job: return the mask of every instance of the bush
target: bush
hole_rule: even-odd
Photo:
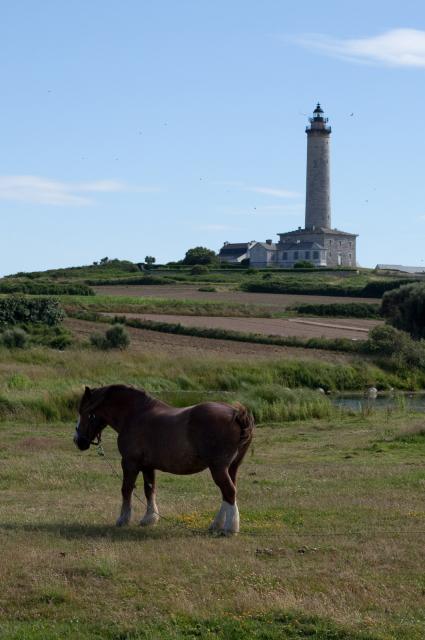
[[[294,264],[294,268],[297,269],[307,269],[314,268],[314,265],[310,262],[306,260],[301,260]]]
[[[397,369],[410,367],[422,369],[425,368],[425,340],[415,341],[405,332],[388,325],[385,325],[376,327],[369,332],[369,337],[365,344],[365,351],[370,353],[387,357],[389,365]]]
[[[382,314],[392,326],[407,332],[415,339],[425,338],[425,283],[416,283],[403,286],[396,290],[385,293],[382,300],[381,311]]]
[[[128,347],[130,343],[130,338],[125,328],[118,324],[107,330],[105,335],[108,342],[111,348],[115,348],[124,349]]]
[[[202,275],[208,273],[209,270],[207,266],[206,265],[198,264],[199,265],[194,265],[190,271],[190,274],[193,275]]]
[[[29,336],[24,330],[18,327],[6,330],[1,336],[1,340],[2,344],[8,348],[18,348],[22,349],[28,347],[28,340]]]
[[[64,312],[57,300],[53,298],[26,298],[22,296],[9,296],[0,299],[0,326],[14,325],[27,322],[32,323],[43,323],[52,326],[59,324],[64,319]]]
[[[95,333],[90,336],[90,343],[96,348],[104,350],[115,349],[119,349],[124,350],[130,345],[130,338],[125,328],[118,323],[106,331],[105,335]]]

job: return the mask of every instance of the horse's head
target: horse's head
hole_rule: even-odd
[[[92,390],[87,386],[79,405],[79,416],[74,437],[74,444],[82,451],[87,450],[91,444],[96,444],[100,443],[101,433],[103,429],[107,426],[107,422],[102,414],[101,406],[103,399],[103,389],[96,389]]]

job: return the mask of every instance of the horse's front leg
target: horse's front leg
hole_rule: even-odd
[[[147,507],[145,515],[140,521],[140,525],[144,526],[153,525],[157,523],[159,519],[158,509],[155,498],[155,470],[151,469],[142,469],[144,480],[144,490],[147,503]]]
[[[131,516],[131,503],[132,493],[135,487],[135,484],[139,471],[136,464],[123,458],[121,462],[123,471],[122,494],[122,505],[120,515],[116,522],[116,526],[124,526],[129,523]]]

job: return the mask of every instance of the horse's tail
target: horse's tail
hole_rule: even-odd
[[[239,403],[235,403],[234,407],[235,411],[234,419],[240,427],[240,436],[238,448],[241,449],[246,449],[249,445],[252,439],[255,427],[254,417],[250,411],[246,407]]]

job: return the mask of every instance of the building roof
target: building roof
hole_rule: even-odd
[[[248,249],[251,243],[247,242],[243,243],[228,243],[224,244],[219,253],[220,256],[233,255],[241,255],[245,253]]]
[[[334,229],[319,227],[321,228],[309,229],[304,228],[286,232],[280,233],[277,235],[282,236],[287,236],[305,234],[309,234],[309,235],[313,234],[324,235],[322,234],[331,235],[343,235],[352,237],[356,237],[359,235],[353,233],[342,231],[338,229]]]
[[[304,241],[300,241],[302,242],[298,242],[292,243],[286,247],[285,246],[285,250],[324,250],[324,246],[316,242],[310,241],[311,242]]]
[[[276,243],[259,242],[255,242],[250,248],[252,248],[255,246],[259,245],[268,250],[273,250],[273,251],[277,249],[277,247]]]

